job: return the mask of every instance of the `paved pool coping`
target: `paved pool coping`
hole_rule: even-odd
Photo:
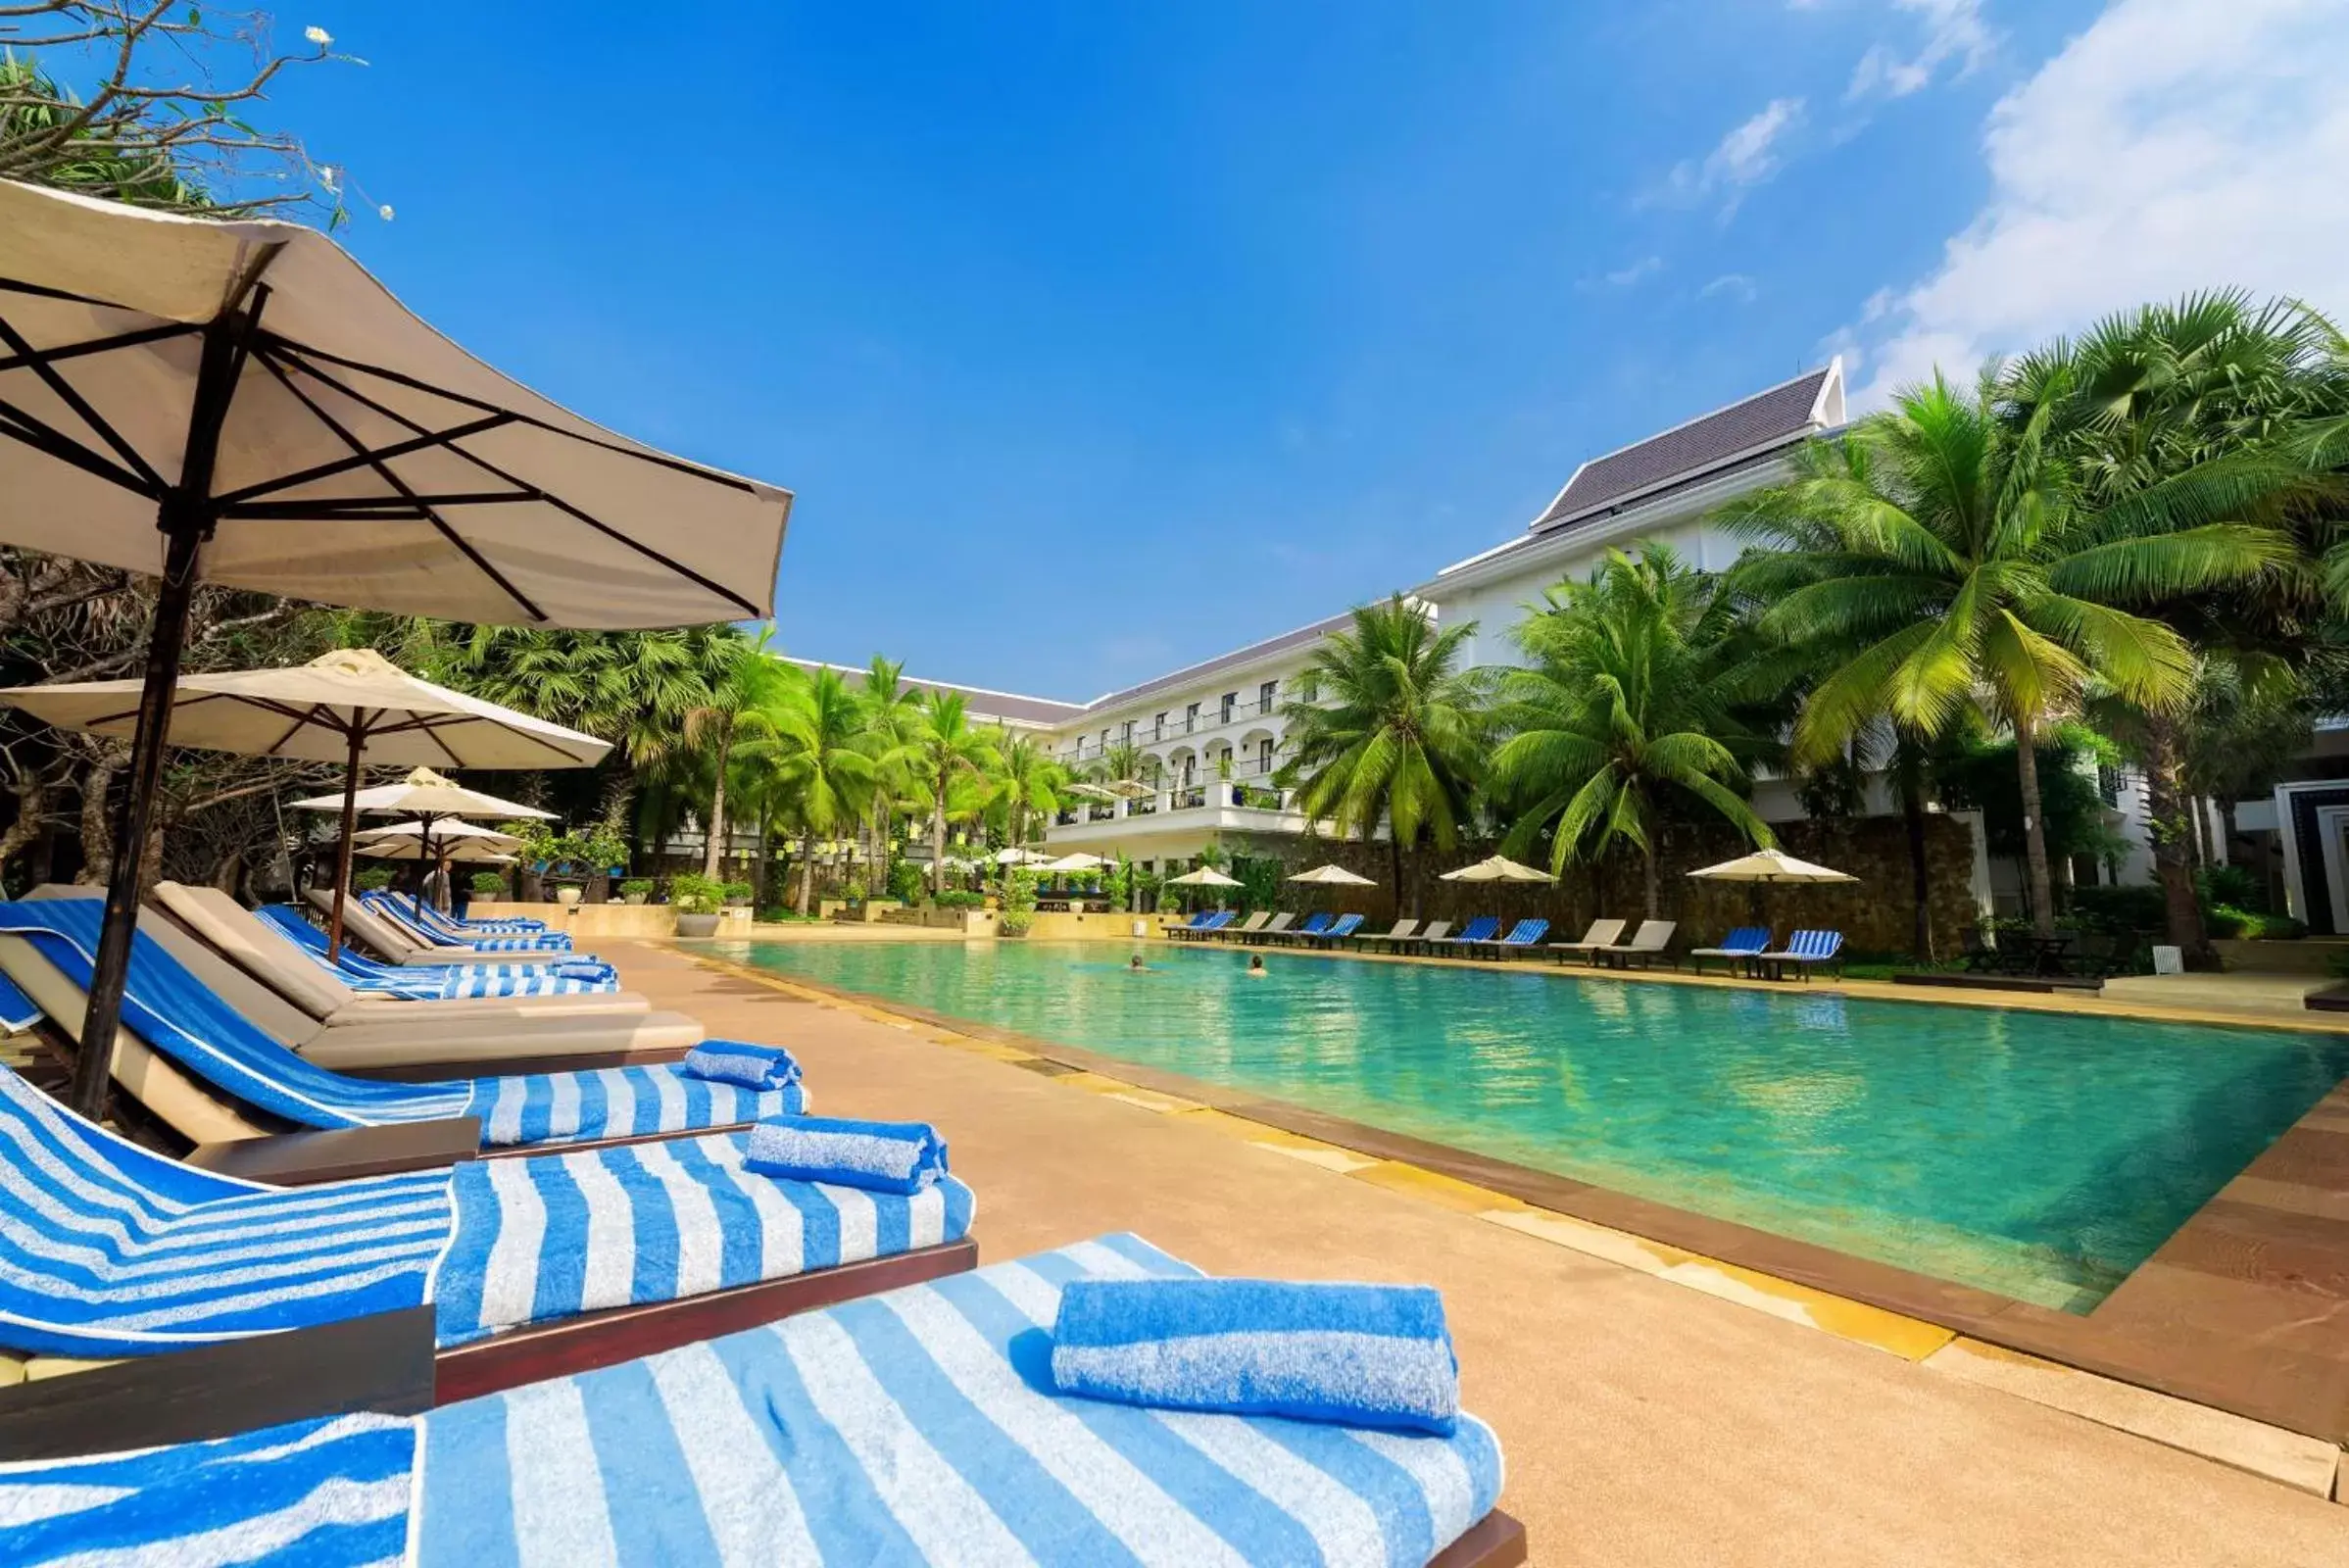
[[[1921,1361],[1963,1357],[1982,1382],[2029,1371],[1993,1364],[2001,1354],[2050,1363],[2340,1447],[2349,1445],[2349,1079],[2342,1082],[2197,1212],[2090,1314],[2068,1313],[1267,1097],[796,975],[784,975],[678,943],[696,960],[784,992],[840,1004],[967,1040],[1010,1065],[1231,1131],[1240,1137],[1521,1230]]]

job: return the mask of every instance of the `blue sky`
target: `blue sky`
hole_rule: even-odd
[[[484,357],[616,428],[797,491],[778,602],[779,642],[796,654],[856,662],[886,651],[919,674],[1080,699],[1412,584],[1519,529],[1581,460],[1850,350],[1858,383],[2016,343],[2178,280],[2113,262],[2140,248],[2101,220],[2049,262],[2034,216],[2080,220],[2116,157],[2079,126],[2083,79],[2112,138],[2147,132],[2143,81],[2183,103],[2213,25],[2261,32],[2274,71],[2341,36],[2338,8],[2269,0],[1667,0],[1641,4],[1070,4],[683,6],[497,6],[459,28],[444,8],[317,4],[281,24],[322,24],[366,68],[318,69],[285,85],[271,111],[399,216],[355,223],[348,241],[412,305]],[[2090,163],[2068,175],[2036,153],[2053,140]],[[2243,277],[2254,286],[2316,291],[2333,277]],[[2246,107],[2243,136],[2282,133]]]

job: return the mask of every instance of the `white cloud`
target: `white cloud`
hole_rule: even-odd
[[[1593,279],[1585,279],[1581,285],[1586,290],[1602,287],[1619,289],[1633,286],[1664,269],[1664,262],[1660,255],[1648,255]]]
[[[2015,352],[2141,302],[2226,284],[2303,298],[2333,313],[2349,308],[2349,203],[2338,199],[2342,170],[2349,170],[2349,95],[2339,90],[2339,63],[2349,56],[2349,13],[2335,0],[2116,0],[2098,20],[1991,111],[1983,138],[1992,193],[1976,218],[1947,243],[1940,265],[1923,280],[1873,299],[1861,323],[1837,337],[1864,347],[1870,373],[1860,401],[1874,404],[1939,366],[1953,376],[1968,376],[1985,356]]]
[[[1799,127],[1804,118],[1805,100],[1798,98],[1775,99],[1752,117],[1730,130],[1701,162],[1684,161],[1671,171],[1661,196],[1665,199],[1693,204],[1725,190],[1729,193],[1729,211],[1733,211],[1743,190],[1771,178],[1782,166],[1781,145],[1787,134]]]
[[[1882,42],[1870,48],[1857,65],[1846,95],[1849,99],[1903,97],[1927,87],[1945,67],[1954,64],[1959,77],[1982,66],[1992,51],[1994,39],[1981,13],[1981,0],[1892,0],[1896,9],[1919,17],[1924,37],[1912,54]]]
[[[1713,278],[1698,291],[1698,298],[1729,297],[1740,303],[1750,303],[1758,296],[1758,286],[1753,278],[1743,273],[1730,272]]]

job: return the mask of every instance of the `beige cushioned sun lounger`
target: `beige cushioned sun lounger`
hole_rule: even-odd
[[[318,1065],[336,1069],[402,1068],[430,1063],[462,1078],[468,1062],[685,1051],[707,1037],[702,1024],[682,1014],[640,1007],[620,1012],[516,1012],[523,999],[489,999],[506,1011],[469,1011],[455,1003],[383,1004],[400,1011],[372,1010],[349,1020],[319,1021],[153,909],[144,909],[139,928],[194,974],[199,981],[265,1033]],[[43,887],[28,897],[102,897],[99,888]],[[77,1029],[83,1000],[69,1006]],[[55,1021],[64,1022],[40,996],[33,996]]]
[[[642,996],[625,993],[596,993],[563,996],[415,1001],[390,998],[353,987],[318,962],[291,940],[219,889],[164,881],[155,888],[153,904],[179,926],[314,1020],[326,1024],[483,1018],[524,1019],[574,1014],[605,1015],[647,1011],[651,1004]]]
[[[464,947],[419,945],[355,897],[346,901],[344,911],[345,938],[354,937],[381,960],[402,965],[434,965],[451,963],[550,962],[582,958],[590,956],[572,953],[486,953]],[[313,888],[305,898],[322,916],[330,912],[333,905],[330,890]]]

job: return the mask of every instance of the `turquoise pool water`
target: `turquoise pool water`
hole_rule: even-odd
[[[1255,1092],[2044,1304],[2085,1311],[2349,1070],[2349,1037],[2139,1023],[1932,1004],[1851,1001],[1805,992],[1758,993],[1414,965],[1350,963],[1270,954],[1265,977],[1248,978],[1243,952],[1153,948],[1150,972],[1131,975],[1122,944],[733,944],[733,953],[759,966]]]

